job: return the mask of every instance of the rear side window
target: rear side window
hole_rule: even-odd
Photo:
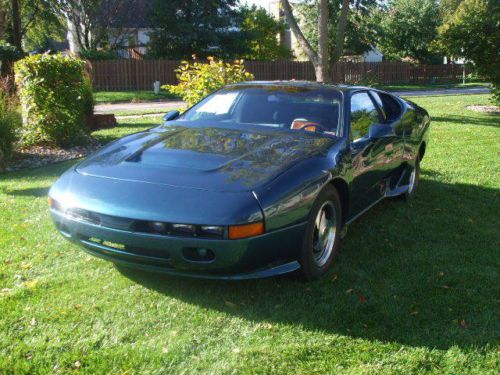
[[[367,92],[362,92],[356,93],[351,97],[351,132],[353,140],[359,139],[368,136],[368,130],[371,124],[380,123],[380,118],[379,113],[372,100]]]
[[[383,111],[386,118],[386,122],[391,122],[399,118],[401,114],[402,109],[398,101],[391,96],[387,94],[372,91],[371,93],[378,105],[380,105]]]

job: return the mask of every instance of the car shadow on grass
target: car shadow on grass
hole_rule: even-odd
[[[500,127],[500,116],[493,114],[484,113],[484,117],[478,118],[480,117],[475,116],[448,115],[446,116],[432,116],[431,119],[432,123],[442,122],[451,124],[451,123],[463,125],[470,125],[487,126]]]
[[[323,279],[310,283],[304,283],[291,276],[270,279],[236,282],[197,280],[159,275],[119,268],[122,274],[145,287],[179,300],[239,317],[255,323],[265,322],[266,326],[286,325],[358,338],[432,348],[469,347],[482,347],[496,343],[498,335],[498,271],[500,263],[498,248],[498,233],[495,223],[499,211],[498,190],[469,185],[447,184],[433,180],[433,172],[424,170],[417,197],[409,203],[395,200],[387,200],[376,206],[351,226],[331,271]]]

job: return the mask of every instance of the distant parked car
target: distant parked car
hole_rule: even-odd
[[[111,144],[69,170],[54,184],[49,193],[50,209],[57,228],[68,239],[83,246],[89,253],[126,266],[172,274],[206,278],[240,279],[264,277],[297,271],[310,280],[321,276],[329,269],[348,225],[373,205],[387,197],[412,198],[418,186],[420,166],[428,142],[429,114],[415,104],[385,92],[364,87],[335,86],[304,82],[251,82],[227,86],[206,98],[182,114],[172,112],[166,115],[164,124],[146,131],[130,135]]]

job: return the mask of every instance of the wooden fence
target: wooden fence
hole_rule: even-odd
[[[355,63],[344,62],[336,64],[333,73],[333,79],[335,83],[357,84],[367,84],[426,83],[443,81],[455,81],[460,79],[463,71],[462,65],[415,65],[399,62],[363,63]],[[154,81],[159,81],[163,84],[173,84],[177,82],[174,70],[179,66],[180,61],[170,60],[147,60],[121,59],[123,60],[89,61],[88,65],[95,90],[152,90]],[[315,80],[314,71],[311,63],[294,61],[245,61],[246,69],[254,74],[256,80]]]

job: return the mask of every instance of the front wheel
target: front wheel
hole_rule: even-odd
[[[336,189],[331,186],[326,186],[318,196],[311,210],[302,247],[299,261],[301,265],[301,275],[306,280],[313,280],[318,278],[327,272],[340,245],[340,238],[342,222],[341,208],[340,199]]]

